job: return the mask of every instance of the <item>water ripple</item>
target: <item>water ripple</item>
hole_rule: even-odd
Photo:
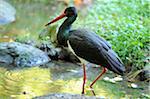
[[[1,75],[2,75],[0,79],[1,79],[0,84],[0,91],[1,91],[0,95],[3,94],[1,95],[6,95],[15,94],[15,95],[20,93],[17,93],[21,90],[21,86],[20,81],[22,81],[22,76],[18,73],[16,72],[14,73],[11,71],[4,70],[3,72],[1,69],[0,74]]]

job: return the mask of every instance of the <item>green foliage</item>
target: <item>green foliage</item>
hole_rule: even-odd
[[[98,34],[106,39],[111,43],[113,48],[119,55],[127,67],[135,67],[134,70],[140,69],[144,67],[148,58],[148,53],[149,47],[148,49],[150,36],[149,30],[150,26],[149,27],[150,19],[150,9],[149,2],[145,0],[97,0],[92,8],[90,8],[89,12],[86,18],[77,22],[77,28],[79,25],[89,27]]]
[[[56,34],[57,36],[56,30],[58,26],[56,25],[55,25],[50,26],[52,25],[48,26],[39,33],[39,39],[44,40],[50,41],[49,40],[53,43],[56,43],[57,39],[56,36],[57,38]]]

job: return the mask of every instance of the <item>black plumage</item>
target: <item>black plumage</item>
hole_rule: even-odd
[[[112,71],[118,74],[122,75],[125,70],[125,68],[122,62],[116,53],[112,50],[111,46],[105,39],[101,38],[96,34],[90,31],[88,31],[84,29],[81,29],[77,30],[69,31],[71,32],[68,40],[69,40],[70,45],[74,51],[76,55],[92,63],[94,63],[102,66],[107,68]]]

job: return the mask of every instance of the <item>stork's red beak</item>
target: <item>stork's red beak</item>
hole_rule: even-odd
[[[61,19],[65,17],[66,15],[67,14],[63,13],[62,14],[51,21],[44,26],[47,26]]]

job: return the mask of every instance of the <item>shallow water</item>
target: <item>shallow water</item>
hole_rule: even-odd
[[[50,84],[46,83],[46,82],[50,80],[50,78],[49,71],[45,69],[41,69],[37,67],[32,68],[19,70],[9,70],[9,71],[3,68],[0,68],[0,76],[1,74],[0,79],[1,79],[0,82],[0,96],[17,97],[24,97],[24,95],[28,96],[29,97],[40,95],[41,95],[47,91],[48,91],[48,85]]]
[[[56,66],[54,68],[54,63],[53,66],[47,67],[46,68],[40,67],[23,68],[8,70],[7,68],[1,67],[0,68],[0,96],[5,97],[24,98],[29,98],[37,96],[44,95],[49,93],[64,92],[72,92],[71,90],[79,90],[82,84],[82,79],[78,78],[80,79],[77,81],[72,78],[71,80],[63,80],[69,78],[69,74],[73,75],[75,71],[71,71],[71,68],[65,68],[69,66],[62,67]],[[80,90],[75,92],[80,94]],[[69,86],[72,86],[73,85],[72,89],[71,87],[69,88]],[[75,85],[78,87],[74,88],[74,86]],[[79,69],[79,66],[75,65],[73,66],[77,66]],[[69,90],[65,90],[68,88]],[[52,65],[51,63],[50,65]],[[57,72],[59,73],[56,73]]]
[[[81,66],[70,63],[64,62],[54,61],[50,63],[49,63],[44,66],[27,68],[15,68],[11,66],[9,67],[5,67],[1,66],[0,69],[0,98],[8,98],[23,99],[32,98],[38,96],[46,95],[52,93],[66,93],[77,94],[81,94],[82,88],[82,84],[83,80],[82,75],[83,75]],[[139,93],[143,91],[139,89],[132,89],[128,87],[128,83],[118,82],[114,84],[115,83],[106,82],[102,79],[97,81],[95,85],[93,87],[97,96],[116,99],[124,98],[128,98],[139,97],[140,95]],[[95,65],[92,64],[88,64],[86,65],[87,77],[87,82],[85,90],[86,90],[86,95],[92,96],[91,89],[90,91],[89,85],[100,72],[102,68],[95,68],[91,67]],[[105,76],[113,77],[116,76],[112,73],[108,72]]]

